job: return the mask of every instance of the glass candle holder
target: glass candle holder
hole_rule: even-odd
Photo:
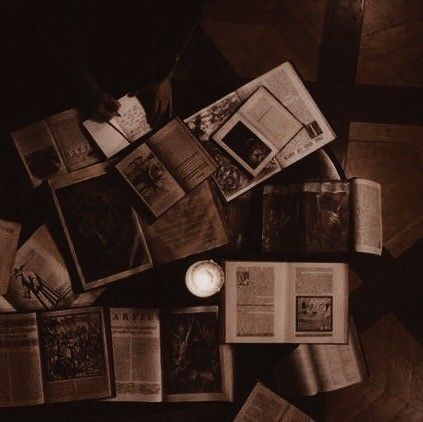
[[[187,269],[185,280],[188,290],[194,295],[198,297],[208,297],[213,295],[219,291],[223,285],[224,281],[224,273],[222,269],[218,264],[211,260],[203,260],[205,261],[200,261],[193,264]]]

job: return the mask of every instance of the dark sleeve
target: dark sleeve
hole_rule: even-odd
[[[153,71],[152,79],[161,80],[173,70],[179,57],[182,53],[190,37],[201,17],[202,5],[202,1],[198,0],[181,0],[177,1],[162,1],[160,7],[149,13],[152,18],[148,25],[151,25],[151,30],[153,34],[149,54],[152,59]],[[139,53],[139,57],[144,56]]]

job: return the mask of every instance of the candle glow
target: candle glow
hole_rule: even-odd
[[[186,274],[186,284],[189,291],[193,294],[199,297],[208,297],[218,292],[223,284],[224,280],[224,275],[222,270],[219,265],[212,261],[200,261],[193,264],[188,270]]]

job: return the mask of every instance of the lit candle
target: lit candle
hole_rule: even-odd
[[[210,261],[199,261],[190,266],[185,276],[186,285],[189,291],[196,296],[201,297],[208,297],[218,292],[221,288],[224,282],[224,274],[221,267],[213,261],[209,260]]]

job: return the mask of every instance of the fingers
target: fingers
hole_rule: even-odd
[[[93,116],[95,120],[102,121],[108,121],[117,114],[116,113],[115,111],[111,111],[104,103],[99,103],[95,109],[93,113]]]

